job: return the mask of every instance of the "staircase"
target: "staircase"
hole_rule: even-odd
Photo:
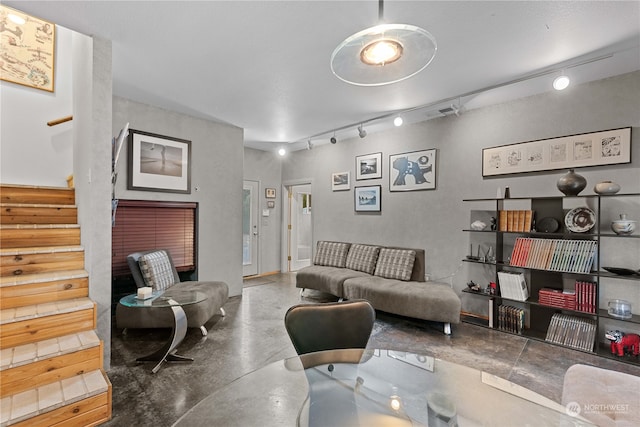
[[[74,190],[66,188],[36,187],[1,184],[0,193],[0,426],[94,426],[111,419],[111,385],[103,367],[103,344],[96,334],[97,307],[89,297],[89,279],[84,267],[84,251],[80,244],[80,228],[78,224]]]

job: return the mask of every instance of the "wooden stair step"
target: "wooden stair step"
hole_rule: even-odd
[[[3,248],[14,248],[38,246],[65,246],[80,245],[80,226],[76,224],[4,224],[0,226],[0,246]]]
[[[74,205],[60,205],[52,204],[0,203],[0,223],[5,224],[73,224],[77,223],[77,207]]]
[[[77,298],[0,310],[0,349],[8,348],[61,336],[74,332],[96,329],[96,318],[95,303],[87,297]]]
[[[25,426],[52,425],[58,422],[57,418],[68,412],[80,414],[93,411],[93,416],[97,415],[105,421],[110,417],[111,384],[101,368],[95,370],[4,397],[0,401],[1,414],[0,425],[5,426],[15,425],[19,426],[21,421],[26,421]],[[73,425],[88,425],[93,424],[79,417]],[[102,413],[96,414],[95,409],[102,406]],[[62,409],[71,405],[77,406],[67,411]],[[84,401],[85,405],[77,405]],[[102,399],[92,399],[100,396]]]
[[[0,310],[44,303],[88,296],[89,292],[89,274],[84,270],[72,270],[49,273],[43,273],[15,276],[0,277]]]
[[[94,330],[77,332],[62,336],[41,341],[35,343],[25,344],[0,350],[0,372],[5,370],[48,359],[57,356],[68,354],[93,347],[100,346],[100,340]]]
[[[0,277],[5,276],[15,276],[46,272],[84,269],[84,249],[80,246],[69,246],[67,247],[43,247],[33,251],[34,247],[25,249],[17,248],[2,249],[0,252]]]
[[[57,187],[35,186],[7,184],[2,184],[0,187],[0,202],[5,203],[47,204],[66,205],[75,205],[75,190],[72,188]]]

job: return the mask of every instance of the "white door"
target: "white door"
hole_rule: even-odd
[[[312,242],[312,205],[311,184],[305,184],[303,185],[295,185],[290,187],[289,208],[289,222],[290,226],[289,241],[289,271],[296,271],[311,264]]]
[[[242,237],[243,257],[243,276],[249,276],[258,274],[258,207],[259,183],[255,181],[243,181],[243,223],[242,227],[243,233]]]

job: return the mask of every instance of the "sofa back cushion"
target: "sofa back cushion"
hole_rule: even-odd
[[[406,249],[382,248],[377,261],[374,275],[386,278],[407,281],[411,280],[411,277],[416,255],[416,250]]]
[[[353,270],[360,271],[370,274],[374,273],[380,251],[380,247],[376,246],[359,244],[353,244],[349,251],[346,262],[346,268]]]
[[[175,283],[175,278],[172,264],[165,250],[160,250],[142,255],[138,260],[139,267],[146,285],[151,287],[155,290],[166,290]]]
[[[318,241],[313,263],[316,265],[337,267],[344,268],[346,264],[346,259],[351,245],[350,243],[323,241]]]

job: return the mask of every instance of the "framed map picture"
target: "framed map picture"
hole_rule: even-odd
[[[0,21],[2,25],[0,48],[0,56],[2,64],[0,68],[0,79],[10,82],[54,93],[54,80],[56,28],[54,24],[26,14],[0,4]]]

